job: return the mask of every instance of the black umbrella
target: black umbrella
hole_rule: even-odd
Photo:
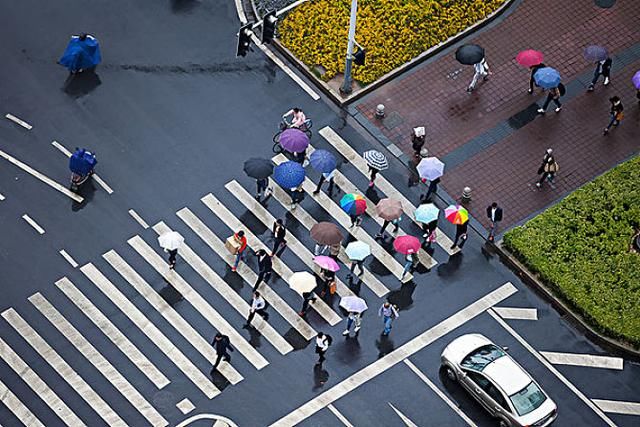
[[[256,179],[263,179],[268,177],[272,175],[274,167],[273,163],[270,160],[261,158],[252,158],[245,161],[244,166],[244,172],[249,176]]]
[[[485,55],[484,47],[479,46],[474,44],[467,44],[460,47],[456,50],[455,56],[458,62],[465,65],[473,65],[477,63],[481,62]]]

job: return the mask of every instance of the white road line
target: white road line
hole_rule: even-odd
[[[367,243],[371,248],[372,255],[376,257],[387,269],[399,279],[402,275],[404,267],[373,238],[361,227],[350,227],[351,221],[349,215],[343,211],[341,207],[336,202],[323,192],[316,195],[312,194],[317,186],[306,176],[302,186],[308,196],[312,198],[334,218],[339,224],[360,241]],[[277,165],[287,160],[285,156],[279,155],[273,159]],[[409,272],[405,277],[407,281],[411,279],[412,275]]]
[[[410,427],[418,427],[417,424],[416,424],[400,411],[392,404],[388,402],[389,405],[394,411],[401,419],[405,425],[405,426]]]
[[[120,372],[116,370],[110,362],[66,319],[61,314],[56,308],[39,293],[37,293],[27,298],[53,326],[95,367],[136,409],[145,419],[154,426],[163,427],[169,424],[160,414],[142,395],[138,390],[134,388]]]
[[[355,427],[350,423],[347,418],[336,409],[334,405],[330,404],[326,406],[342,423],[345,427]]]
[[[207,420],[216,421],[213,425],[213,427],[239,427],[234,422],[227,418],[219,415],[213,414],[199,414],[191,417],[183,421],[176,425],[176,427],[185,427],[192,426],[196,421],[201,420]]]
[[[640,415],[640,403],[635,402],[615,401],[609,400],[591,399],[602,411],[610,413],[622,414],[627,415]]]
[[[537,351],[503,320],[491,308],[487,312],[508,332],[551,372],[561,381],[580,399],[590,408],[608,425],[612,427],[616,427],[612,420],[610,419],[589,399],[576,387],[570,382],[551,364]]]
[[[34,427],[45,427],[43,423],[33,414],[29,408],[25,406],[15,394],[0,380],[0,400],[25,426]]]
[[[234,348],[238,350],[256,369],[261,369],[268,365],[267,360],[238,333],[234,327],[230,324],[196,291],[174,270],[170,270],[167,263],[139,236],[135,236],[128,240],[129,245],[135,249],[138,254],[142,257],[168,282],[172,284],[175,289],[208,321],[213,328],[229,337]]]
[[[45,234],[45,230],[40,226],[30,217],[26,214],[25,213],[22,217],[27,223],[37,231],[40,235]]]
[[[103,333],[159,390],[165,386],[170,383],[169,379],[134,345],[68,278],[65,277],[55,282],[56,286],[84,313],[86,317],[90,319]]]
[[[127,425],[113,410],[87,383],[17,312],[12,307],[1,314],[3,317],[22,337],[77,393],[107,424],[112,425],[126,426]]]
[[[321,129],[318,133],[323,137],[367,178],[369,177],[367,162],[345,141],[331,128],[327,126]],[[382,190],[388,196],[400,200],[403,206],[406,216],[411,219],[420,226],[421,224],[416,221],[414,214],[416,207],[381,174],[378,174],[376,181],[376,186]],[[450,255],[457,253],[459,249],[451,249],[452,241],[439,229],[437,229],[437,243]]]
[[[309,340],[317,336],[317,332],[301,317],[275,292],[263,281],[259,286],[259,290],[264,299],[293,327],[306,339]],[[226,249],[223,242],[197,217],[188,209],[188,208],[184,208],[177,212],[177,216],[216,253],[231,267],[234,262],[233,257]],[[252,285],[256,282],[257,276],[251,269],[241,264],[236,272],[247,282]],[[229,287],[225,282],[225,287]]]
[[[540,351],[540,354],[546,358],[551,363],[557,365],[564,365],[581,366],[595,368],[600,368],[618,370],[623,370],[623,359],[618,357],[614,357],[595,355],[567,353]]]
[[[66,188],[66,187],[54,181],[43,174],[39,172],[17,159],[1,150],[0,151],[0,157],[4,158],[24,171],[30,174],[36,178],[77,202],[82,203],[84,199],[82,197]]]
[[[407,358],[404,362],[417,376],[447,404],[459,416],[470,426],[477,427],[477,426],[459,407],[430,380],[424,373]]]
[[[454,330],[518,291],[511,283],[507,283],[467,306],[448,318],[442,321],[385,356],[379,359],[317,396],[289,414],[273,423],[270,427],[287,427],[298,424],[328,405],[336,401],[366,382],[372,379],[426,347],[439,338]]]
[[[92,177],[108,194],[112,194],[114,192],[110,186],[95,172]],[[61,144],[57,141],[52,141],[52,145],[68,157],[72,157],[72,153]]]
[[[139,214],[132,209],[131,208],[128,212],[144,229],[148,229],[150,227],[149,226],[142,218]]]
[[[34,127],[23,120],[9,113],[8,112],[5,116],[6,118],[23,127],[27,129],[28,130],[30,130]]]
[[[78,267],[78,263],[63,249],[58,252],[69,262],[69,263],[73,268],[77,268]]]
[[[234,180],[224,186],[255,216],[268,228],[277,220],[272,215],[241,186]],[[287,246],[311,269],[319,273],[320,269],[313,261],[314,256],[291,232],[287,236]],[[337,293],[342,297],[355,295],[336,275]]]
[[[195,409],[195,405],[187,398],[186,398],[176,404],[176,407],[185,415]]]
[[[270,252],[270,250],[221,203],[210,192],[200,200],[232,230],[236,230],[240,229],[244,230],[248,241],[248,246],[255,250],[260,249],[264,249]],[[316,302],[309,305],[332,326],[340,322],[343,319],[329,307],[321,298],[317,298]],[[287,265],[278,258],[273,258],[273,270],[288,283],[290,278],[293,273]]]
[[[525,320],[538,320],[537,309],[533,308],[525,308],[503,307],[496,307],[492,308],[504,319]]]
[[[229,425],[225,422],[220,420],[216,420],[212,427],[229,427]]]
[[[43,400],[52,411],[69,427],[75,427],[86,426],[77,416],[59,397],[20,357],[0,336],[0,356],[11,368],[33,391],[39,398]]]
[[[213,288],[226,300],[230,303],[244,319],[249,315],[250,305],[245,301],[189,247],[184,242],[179,249],[180,256]],[[294,349],[273,327],[260,316],[256,316],[251,324],[283,355],[288,353]],[[162,222],[153,226],[154,231],[159,235],[172,230]]]
[[[210,399],[218,395],[220,392],[207,376],[200,372],[196,366],[130,301],[130,299],[120,292],[96,267],[89,263],[79,268],[87,278],[97,286],[106,297],[110,299],[156,346],[171,361]]]
[[[0,201],[4,201],[5,200],[5,196],[1,194],[0,195]]]
[[[389,289],[367,269],[365,268],[362,276],[361,277],[366,286],[370,288],[378,297],[382,297],[388,293]],[[305,209],[299,206],[294,210],[288,212],[291,214],[310,231],[311,229],[317,222]],[[290,197],[279,186],[275,185],[272,194],[273,198],[280,203],[283,207],[288,208],[288,204],[290,204]],[[338,257],[346,266],[350,266],[351,262],[344,251],[344,248],[341,247]]]

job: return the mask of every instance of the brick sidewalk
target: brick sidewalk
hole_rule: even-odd
[[[620,0],[612,9],[601,9],[591,0],[523,0],[517,8],[501,21],[466,40],[484,47],[493,75],[470,96],[465,90],[473,74],[472,67],[461,66],[454,58],[455,47],[373,92],[356,105],[357,110],[378,127],[387,138],[407,154],[412,154],[410,139],[413,126],[427,125],[428,151],[450,163],[442,180],[444,189],[455,198],[467,184],[473,189],[472,214],[485,225],[483,208],[494,199],[505,207],[504,228],[518,223],[638,151],[638,125],[640,116],[630,78],[640,67],[640,45],[640,1]],[[557,117],[550,106],[547,116],[533,119],[530,113],[542,96],[538,91],[535,95],[527,95],[529,70],[518,65],[514,58],[518,52],[529,47],[545,52],[545,63],[559,70],[566,85],[574,89],[565,99],[563,111]],[[582,92],[594,66],[582,58],[583,47],[590,44],[605,45],[614,57],[612,84],[605,88],[600,84],[590,95]],[[536,190],[532,185],[536,177],[536,171],[546,147],[553,147],[561,170],[554,189]],[[601,136],[608,117],[608,96],[620,95],[626,108],[626,116],[622,126],[606,138]],[[385,103],[388,119],[381,123],[373,117],[375,105]],[[626,60],[627,66],[622,69],[616,55]],[[469,142],[477,140],[475,151]],[[523,124],[514,122],[524,117]],[[491,142],[484,141],[485,134]]]

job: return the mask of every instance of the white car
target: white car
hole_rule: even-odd
[[[548,427],[557,417],[557,406],[524,369],[508,355],[504,349],[495,345],[487,338],[479,334],[467,334],[454,339],[442,352],[441,362],[449,378],[460,383],[490,414],[499,420],[500,427]]]

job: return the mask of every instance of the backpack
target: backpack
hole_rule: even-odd
[[[558,88],[560,95],[560,96],[564,96],[566,93],[566,87],[561,83],[559,83]]]
[[[328,345],[331,346],[333,340],[331,336],[327,334],[325,334],[326,340]]]

